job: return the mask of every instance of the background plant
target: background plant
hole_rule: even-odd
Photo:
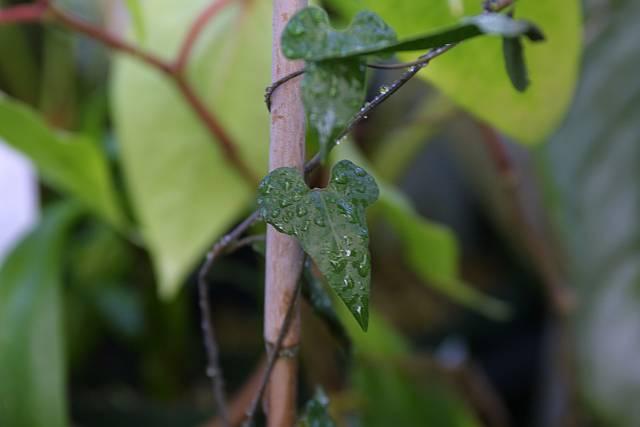
[[[515,321],[540,312],[517,298],[536,301],[553,313],[544,324],[548,358],[541,358],[548,388],[592,406],[562,406],[567,412],[537,411],[541,425],[553,425],[546,417],[580,416],[596,425],[633,425],[633,398],[637,385],[623,336],[634,333],[633,308],[633,205],[634,90],[622,76],[633,69],[632,2],[588,4],[585,71],[574,108],[552,142],[534,150],[535,168],[500,135],[531,144],[542,141],[557,127],[571,98],[579,54],[580,17],[577,3],[533,2],[520,1],[515,15],[539,24],[548,41],[524,48],[532,86],[522,95],[512,89],[504,70],[500,38],[478,38],[448,52],[419,74],[441,89],[439,95],[412,80],[413,90],[399,91],[374,117],[355,127],[356,150],[352,142],[338,145],[336,158],[349,158],[375,176],[382,193],[369,212],[374,278],[374,306],[367,336],[359,333],[348,316],[325,313],[337,325],[344,325],[358,356],[350,375],[317,371],[337,351],[318,322],[307,318],[311,351],[302,348],[306,384],[324,383],[337,419],[357,412],[364,425],[387,425],[500,423],[501,406],[477,401],[477,395],[506,396],[510,417],[524,417],[498,383],[498,392],[470,392],[451,384],[458,374],[475,387],[484,384],[474,370],[413,356],[415,349],[451,349],[451,343],[479,340],[471,327],[454,327],[459,310],[440,307],[407,283],[423,283],[490,316],[502,313],[504,307],[466,283],[484,284],[508,300]],[[0,21],[48,21],[46,26],[2,26],[3,54],[1,63],[2,89],[12,96],[0,101],[0,136],[33,160],[43,181],[43,206],[75,200],[79,205],[52,208],[39,227],[4,263],[2,278],[2,366],[2,416],[36,414],[49,422],[65,423],[64,378],[71,378],[72,418],[95,421],[90,390],[101,390],[98,396],[124,396],[109,378],[119,378],[116,360],[136,360],[134,372],[122,374],[128,389],[171,403],[202,382],[203,359],[198,338],[193,285],[178,293],[202,258],[207,246],[252,207],[258,177],[265,175],[268,114],[260,100],[269,81],[270,5],[259,2],[153,2],[131,2],[131,45],[121,41],[122,26],[115,22],[109,33],[82,24],[102,15],[86,4],[55,3],[56,14],[44,3],[7,8]],[[445,198],[430,199],[420,189],[443,186],[409,167],[433,134],[447,137],[454,155],[496,227],[510,253],[497,259],[520,260],[520,278],[506,278],[504,264],[490,273],[503,287],[469,272],[469,236],[449,212],[452,200],[469,201],[458,189]],[[259,315],[240,315],[260,297],[259,259],[244,250],[216,265],[208,279],[234,285],[214,290],[214,315],[229,383],[234,390],[260,353]],[[416,4],[369,1],[326,4],[344,23],[363,8],[377,12],[396,32],[400,40],[455,25],[461,16],[481,13],[478,2]],[[74,38],[61,29],[70,27],[134,57],[119,54],[109,76],[104,76],[106,53],[85,38]],[[543,219],[551,214],[569,262],[560,262]],[[389,89],[394,75],[374,74],[368,99]],[[228,334],[246,324],[257,334],[243,343]],[[176,423],[193,424],[203,414],[192,410],[176,415]],[[577,357],[577,378],[553,349]],[[479,126],[461,113],[451,100],[487,123]],[[98,366],[117,368],[104,378],[91,373]],[[160,294],[173,302],[159,303],[152,288],[157,281]],[[539,293],[516,285],[527,282],[540,283]],[[614,312],[620,333],[607,333]],[[129,408],[146,408],[145,402],[125,400]],[[51,351],[42,353],[23,343],[38,343]],[[15,383],[22,386],[18,403],[5,397],[17,395]],[[501,331],[503,323],[492,323],[484,330]],[[416,54],[401,54],[397,60],[414,61]],[[443,144],[434,143],[425,150],[436,154]],[[426,220],[425,213],[456,230]],[[390,184],[400,182],[409,199]],[[322,186],[323,177],[312,175],[314,185]],[[436,171],[437,162],[417,169]],[[544,190],[543,204],[532,189]],[[471,356],[484,360],[471,343]],[[545,179],[532,187],[530,177]],[[464,337],[451,342],[453,330]],[[561,350],[574,342],[576,351]]]

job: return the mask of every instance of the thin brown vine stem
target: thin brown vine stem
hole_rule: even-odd
[[[274,82],[266,88],[265,93],[265,101],[267,108],[270,113],[271,110],[271,101],[273,94],[278,87],[294,78],[299,76],[305,73],[305,69],[301,69],[289,74],[278,80]]]
[[[261,382],[257,392],[251,404],[246,413],[246,418],[242,425],[244,427],[253,427],[255,417],[260,401],[262,400],[271,376],[276,361],[281,357],[291,357],[281,355],[283,343],[290,327],[294,316],[295,308],[299,298],[302,280],[298,280],[295,292],[295,297],[290,300],[283,323],[276,341],[271,348],[267,348],[267,364],[263,374]],[[292,350],[295,354],[297,348]]]
[[[229,4],[230,4],[232,0],[214,0],[196,17],[182,43],[173,65],[176,73],[183,73],[193,49],[199,36],[210,21]]]
[[[572,310],[575,303],[575,296],[563,283],[563,278],[559,267],[547,245],[530,220],[522,200],[515,166],[505,144],[499,134],[493,128],[480,122],[479,127],[481,134],[481,141],[494,166],[503,186],[505,196],[509,205],[511,219],[516,225],[515,229],[520,230],[525,248],[544,284],[548,301],[553,313],[561,318],[566,317]]]
[[[219,351],[213,326],[212,311],[209,302],[209,287],[206,279],[218,257],[223,253],[235,250],[241,247],[238,241],[240,235],[246,231],[258,218],[257,211],[246,219],[231,232],[218,241],[208,253],[204,264],[198,274],[198,282],[199,304],[201,312],[201,327],[207,358],[207,375],[210,379],[215,403],[220,420],[224,427],[229,427],[229,421],[223,375],[219,361]],[[233,247],[229,246],[234,243]]]
[[[0,10],[0,24],[17,23],[39,22],[42,18],[48,7],[47,3],[42,1],[31,4],[18,5],[5,9]]]

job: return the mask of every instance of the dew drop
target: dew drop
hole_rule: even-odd
[[[298,206],[297,210],[296,212],[299,217],[304,217],[308,212],[307,208],[303,206]]]
[[[270,215],[272,219],[275,219],[279,217],[281,210],[276,208],[271,211],[271,215]]]
[[[319,216],[314,219],[314,223],[318,226],[321,227],[325,227],[325,223],[324,218]]]
[[[386,94],[389,90],[390,89],[386,86],[384,85],[379,88],[379,93],[382,95]]]

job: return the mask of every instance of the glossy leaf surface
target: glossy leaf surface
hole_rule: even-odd
[[[309,125],[314,129],[318,136],[321,157],[325,160],[330,150],[336,145],[336,137],[345,129],[352,118],[362,106],[365,99],[365,91],[366,63],[358,57],[341,61],[328,61],[307,63],[305,76],[302,85],[302,94]]]
[[[378,188],[373,178],[363,169],[347,160],[338,163],[333,168],[330,183],[326,189],[309,189],[298,171],[292,168],[280,168],[273,171],[262,180],[258,192],[258,204],[261,217],[280,232],[297,237],[306,253],[311,256],[331,287],[347,306],[362,328],[366,331],[368,324],[370,273],[369,237],[364,210],[378,198]]]
[[[327,13],[318,7],[309,7],[302,10],[292,17],[282,34],[282,49],[285,56],[291,59],[304,59],[308,61],[318,61],[330,59],[344,58],[361,55],[388,47],[396,41],[395,32],[375,13],[363,11],[356,14],[349,28],[343,31],[336,30],[331,27]]]

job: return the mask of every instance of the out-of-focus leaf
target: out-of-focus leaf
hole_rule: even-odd
[[[498,319],[506,317],[509,311],[505,304],[480,292],[462,280],[459,273],[459,253],[455,236],[445,227],[431,222],[417,214],[403,194],[376,177],[380,188],[380,199],[375,208],[375,212],[380,212],[392,226],[402,241],[408,266],[429,286],[454,301],[479,311],[490,317]],[[342,144],[337,151],[337,155],[359,163],[372,170],[358,151],[353,148],[353,144]]]
[[[63,245],[69,227],[80,211],[75,205],[66,204],[50,208],[39,226],[19,244],[6,260],[0,271],[0,379],[0,426],[63,427],[68,424],[65,382],[64,346],[60,283]]]
[[[331,287],[348,307],[362,328],[367,330],[370,275],[369,237],[364,209],[378,199],[378,188],[372,177],[365,170],[344,159],[333,167],[331,179],[327,188],[310,190],[297,170],[292,168],[279,168],[269,173],[261,182],[258,192],[258,206],[262,218],[281,232],[295,236],[300,242],[305,252],[311,256]]]
[[[112,87],[112,103],[122,162],[129,191],[147,245],[152,255],[161,295],[168,297],[175,295],[186,276],[203,255],[209,245],[251,204],[255,189],[247,184],[227,160],[214,138],[210,135],[170,81],[146,65],[129,58],[117,59]],[[201,35],[188,65],[188,78],[233,139],[241,156],[258,177],[266,172],[269,117],[263,103],[264,89],[270,82],[271,44],[271,2],[231,2],[212,21]],[[140,3],[145,21],[146,45],[151,51],[168,59],[177,52],[180,43],[193,19],[209,4],[208,0],[177,2],[169,0]]]
[[[302,84],[302,96],[309,124],[317,133],[322,159],[326,159],[327,155],[336,143],[336,137],[344,130],[351,119],[363,105],[365,98],[365,87],[366,65],[363,60],[357,58],[340,61],[307,62],[305,75]]]
[[[332,419],[328,412],[329,399],[321,388],[318,388],[314,396],[305,406],[304,413],[300,420],[298,425],[301,427],[335,427],[336,425]]]
[[[356,14],[349,28],[343,31],[334,30],[330,25],[328,15],[324,10],[317,7],[306,7],[292,17],[283,31],[281,44],[284,55],[291,59],[304,59],[310,61],[317,61],[330,59],[343,58],[360,55],[365,55],[395,43],[396,39],[395,33],[377,14],[366,11],[362,11]]]
[[[465,19],[461,23],[429,34],[416,36],[405,40],[397,41],[394,31],[375,13],[367,12],[359,12],[348,29],[344,31],[336,31],[331,28],[325,11],[316,7],[309,7],[300,11],[292,18],[283,32],[282,43],[283,52],[289,59],[304,59],[308,61],[319,61],[357,56],[383,54],[402,51],[423,50],[458,42],[484,34],[495,34],[507,37],[518,37],[523,35],[534,41],[545,39],[541,31],[532,23],[522,20],[515,20],[506,15],[497,13],[487,13]]]
[[[532,85],[525,93],[519,93],[511,88],[505,75],[499,39],[492,37],[479,37],[464,43],[440,57],[418,74],[432,82],[465,109],[521,142],[530,144],[540,142],[559,124],[572,98],[578,70],[582,36],[580,1],[529,0],[516,2],[518,16],[536,23],[544,31],[547,41],[527,50],[527,62]],[[429,29],[452,25],[459,21],[460,16],[454,14],[446,1],[384,0],[329,0],[330,4],[348,17],[365,8],[379,14],[403,38],[416,37]],[[482,2],[475,0],[462,0],[462,14],[469,16],[481,13]],[[403,61],[416,59],[414,54],[401,54]]]
[[[522,92],[526,90],[530,83],[526,66],[523,49],[522,41],[518,38],[503,38],[503,52],[506,70],[512,84],[517,90]]]
[[[446,385],[441,383],[433,384],[433,379],[423,376],[424,382],[420,382],[420,377],[411,372],[407,372],[392,362],[388,361],[381,362],[369,359],[361,360],[356,369],[354,377],[354,386],[363,403],[360,413],[363,426],[372,427],[405,426],[471,427],[479,427],[480,425],[464,402]]]
[[[640,409],[637,398],[640,394],[640,366],[637,362],[640,346],[640,194],[638,187],[640,171],[640,81],[637,77],[640,54],[640,28],[635,24],[640,18],[640,2],[631,0],[612,3],[608,23],[585,52],[584,70],[575,103],[565,124],[542,153],[542,161],[553,187],[550,200],[569,255],[570,280],[578,293],[580,303],[575,320],[575,329],[578,337],[576,353],[583,392],[589,403],[581,406],[594,409],[603,420],[599,425],[635,427],[640,419]],[[600,23],[601,14],[598,10],[597,18]]]
[[[135,34],[138,41],[143,41],[145,37],[145,30],[144,19],[140,3],[140,0],[125,0],[125,4],[129,12],[130,17]]]
[[[76,198],[103,218],[118,228],[124,228],[126,221],[117,197],[110,172],[104,155],[93,141],[69,134],[56,133],[45,125],[37,114],[19,102],[0,96],[0,137],[10,145],[30,158],[37,167],[43,178],[53,187]]]

